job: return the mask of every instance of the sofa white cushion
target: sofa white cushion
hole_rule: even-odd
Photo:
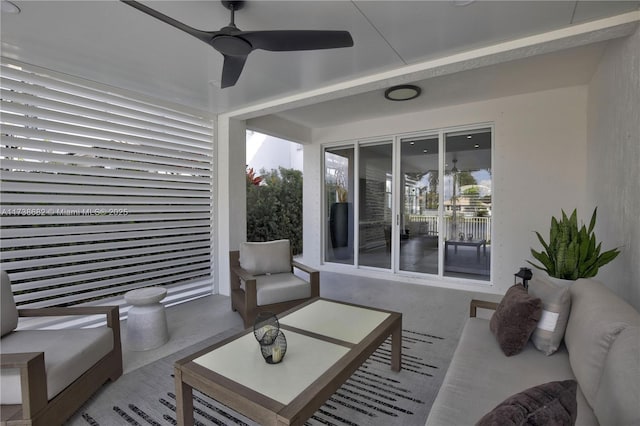
[[[629,326],[620,333],[611,346],[606,358],[602,375],[595,399],[594,410],[599,420],[602,425],[616,425],[623,426],[640,425],[640,327],[634,326]]]
[[[239,262],[241,267],[253,275],[274,274],[287,272],[291,272],[291,253],[289,240],[278,240],[267,242],[249,242],[241,243],[239,252]]]
[[[0,318],[1,337],[13,331],[17,327],[18,319],[18,314],[11,288],[11,284],[10,279],[6,271],[0,271],[0,312],[1,320]]]
[[[507,398],[528,388],[552,381],[574,379],[566,349],[563,345],[553,356],[547,356],[537,350],[530,341],[519,354],[509,357],[505,356],[490,331],[488,319],[470,318],[466,323],[442,385],[434,402],[433,407],[426,422],[427,426],[472,426],[488,412]],[[579,386],[576,397],[578,411],[576,425],[584,426],[599,425]]]
[[[261,306],[288,301],[311,297],[311,287],[310,283],[303,280],[292,273],[279,273],[281,274],[263,275],[256,277],[256,291],[257,305]],[[244,282],[242,282],[240,287],[244,289]]]
[[[111,329],[106,327],[84,329],[40,330],[20,330],[3,337],[0,343],[3,353],[44,352],[44,357],[47,382],[47,396],[50,400],[74,381],[113,349],[113,334]],[[20,374],[18,369],[2,370],[0,385],[0,399],[2,404],[21,404],[21,396]]]
[[[567,286],[558,286],[547,279],[536,275],[529,283],[528,291],[533,297],[540,298],[542,302],[543,310],[541,318],[531,336],[531,339],[535,347],[547,355],[553,354],[559,347],[563,339],[571,307],[570,288]]]
[[[570,315],[565,334],[565,343],[570,355],[571,366],[581,388],[589,404],[594,405],[606,358],[610,348],[617,337],[629,325],[640,326],[640,314],[601,283],[591,279],[579,279],[570,287],[572,303]]]

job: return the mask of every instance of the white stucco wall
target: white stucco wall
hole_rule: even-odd
[[[587,201],[589,205],[598,206],[598,221],[595,231],[605,248],[621,247],[621,254],[613,262],[601,269],[598,278],[636,308],[640,310],[640,28],[635,34],[625,39],[615,40],[610,43],[589,86],[588,99]]]
[[[560,214],[560,209],[571,210],[577,207],[579,212],[585,211],[586,146],[586,116],[587,86],[573,87],[496,99],[415,113],[353,123],[337,127],[318,129],[313,132],[314,145],[305,147],[305,194],[321,194],[321,144],[363,138],[480,123],[495,123],[495,139],[493,172],[494,184],[492,286],[480,285],[471,286],[446,280],[427,279],[425,283],[461,288],[471,288],[502,293],[513,283],[513,275],[530,257],[530,247],[540,248],[533,231],[538,230],[547,235],[551,216]],[[320,268],[321,250],[322,211],[319,199],[304,198],[304,261]]]

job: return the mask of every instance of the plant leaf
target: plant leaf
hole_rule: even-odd
[[[551,275],[548,269],[542,266],[540,266],[528,260],[527,259],[527,263],[528,263],[534,267],[540,270],[546,271],[550,276],[554,276],[552,275]]]
[[[592,233],[595,226],[596,220],[597,210],[597,206],[594,210],[590,221],[589,228],[588,232],[591,234]]]
[[[618,256],[620,252],[617,248],[602,253],[598,258],[596,263],[598,267],[603,266],[608,263],[610,262]]]
[[[536,234],[539,241],[542,245],[546,251],[549,251],[549,246],[545,241],[541,234],[536,231],[535,230],[535,234]]]
[[[531,248],[531,253],[533,257],[541,263],[544,267],[535,266],[539,269],[547,271],[552,277],[555,272],[555,268],[554,264],[546,253],[542,252],[538,252],[532,249]]]

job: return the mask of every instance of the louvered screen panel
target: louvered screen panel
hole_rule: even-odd
[[[189,300],[212,291],[211,264],[211,241],[213,170],[213,122],[211,117],[169,108],[104,87],[3,58],[0,83],[2,140],[0,145],[1,197],[1,263],[12,279],[12,289],[19,307],[63,306],[89,303],[119,295],[129,290],[152,285],[169,287],[170,301]]]

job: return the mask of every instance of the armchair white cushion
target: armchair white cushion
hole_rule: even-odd
[[[253,275],[274,274],[287,272],[291,272],[291,252],[289,240],[278,240],[267,242],[245,242],[240,245],[240,266],[249,273]]]
[[[305,299],[311,297],[311,286],[309,282],[303,280],[292,273],[275,274],[256,276],[256,294],[257,306],[262,306],[298,299]],[[244,282],[242,282],[241,289],[245,287]]]

